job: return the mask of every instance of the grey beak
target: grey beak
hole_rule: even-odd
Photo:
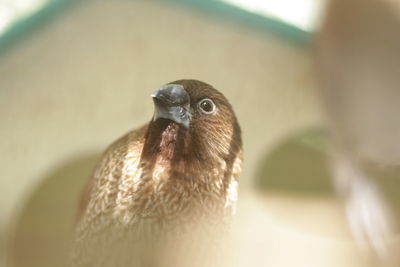
[[[154,120],[161,118],[168,119],[173,121],[184,126],[184,127],[189,128],[191,116],[190,109],[190,99],[189,95],[186,91],[182,85],[174,84],[167,84],[156,90],[151,96],[153,99],[155,106]]]

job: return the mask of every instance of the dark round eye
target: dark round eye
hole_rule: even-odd
[[[216,108],[215,104],[214,103],[211,99],[206,98],[206,99],[201,100],[198,105],[200,109],[200,111],[204,113],[205,114],[211,114],[215,112]]]

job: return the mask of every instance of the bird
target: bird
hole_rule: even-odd
[[[212,86],[199,80],[185,79],[165,84],[150,95],[154,103],[154,114],[149,123],[126,134],[110,145],[101,158],[82,192],[78,212],[72,251],[72,265],[76,267],[91,266],[115,266],[119,267],[132,266],[179,266],[184,254],[191,266],[211,266],[209,262],[205,264],[204,259],[211,258],[210,250],[215,252],[212,246],[218,247],[218,236],[228,228],[235,213],[238,191],[238,180],[242,169],[243,155],[241,131],[237,118],[231,105],[224,95]]]

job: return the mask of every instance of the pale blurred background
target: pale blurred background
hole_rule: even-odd
[[[328,12],[331,24],[323,23],[327,2],[320,0],[217,1],[97,0],[72,1],[62,0],[1,0],[0,5],[0,168],[0,266],[15,267],[30,266],[63,266],[67,257],[77,198],[99,155],[114,139],[150,120],[154,108],[149,94],[161,85],[181,78],[194,78],[210,83],[226,95],[234,107],[243,130],[245,158],[235,235],[240,266],[316,266],[355,267],[380,266],[373,253],[355,243],[345,210],[346,196],[341,198],[335,193],[330,166],[336,166],[331,153],[340,150],[341,127],[334,124],[336,112],[326,107],[343,107],[332,101],[340,98],[327,96],[329,86],[335,79],[320,72],[335,73],[327,68],[325,59],[341,50],[332,49],[336,34],[320,35],[320,42],[313,43],[313,35],[336,24],[335,13]],[[399,169],[383,162],[368,168],[377,176],[386,177],[385,192],[396,201]],[[335,10],[349,10],[347,6],[337,5]],[[383,133],[376,133],[384,139],[388,132],[383,127]],[[358,102],[356,93],[347,99]],[[364,117],[358,112],[354,120]],[[397,26],[396,19],[387,23]],[[361,133],[355,140],[364,140]],[[349,116],[341,113],[340,118]]]

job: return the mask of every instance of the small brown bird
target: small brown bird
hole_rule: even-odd
[[[207,254],[200,252],[206,247],[212,247],[217,232],[226,227],[235,209],[238,186],[237,180],[241,171],[242,159],[241,131],[236,117],[231,106],[225,97],[210,85],[196,80],[179,80],[160,87],[151,95],[155,105],[154,115],[150,123],[141,128],[130,132],[112,144],[103,155],[83,193],[77,226],[73,255],[74,266],[176,266],[180,264],[173,261],[169,264],[163,256],[182,253],[189,257],[192,267],[196,260],[207,258]]]

